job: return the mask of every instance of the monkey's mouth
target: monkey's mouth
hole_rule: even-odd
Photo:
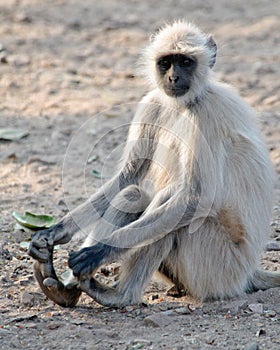
[[[168,96],[173,97],[180,97],[184,95],[189,91],[189,87],[180,88],[176,88],[172,87],[174,88],[165,88],[165,92]]]

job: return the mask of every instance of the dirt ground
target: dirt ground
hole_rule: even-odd
[[[120,309],[103,308],[84,295],[74,309],[63,309],[45,298],[33,279],[31,258],[27,257],[25,242],[31,235],[16,229],[11,213],[16,210],[22,213],[26,211],[52,215],[59,219],[68,211],[87,198],[89,194],[100,186],[100,179],[93,176],[93,170],[109,177],[118,155],[111,151],[122,147],[128,123],[136,109],[136,104],[147,90],[142,78],[134,75],[139,53],[149,40],[149,35],[167,20],[185,17],[199,25],[205,30],[213,33],[218,45],[219,54],[215,70],[219,78],[234,85],[240,93],[259,113],[259,123],[276,170],[275,204],[272,217],[269,248],[263,255],[262,265],[267,269],[280,271],[280,190],[280,37],[279,2],[272,0],[229,1],[223,0],[210,1],[108,0],[99,1],[83,0],[0,0],[0,127],[14,127],[27,130],[30,135],[16,142],[0,141],[0,187],[1,191],[0,242],[0,349],[218,349],[280,349],[280,288],[228,300],[199,305],[188,297],[176,298],[166,295],[166,286],[152,281],[145,294],[143,306]],[[77,243],[70,247],[61,246],[56,252],[55,263],[62,273],[66,268],[67,251]],[[100,279],[117,279],[117,266],[113,265],[99,273]]]

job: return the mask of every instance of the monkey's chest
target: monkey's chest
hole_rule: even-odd
[[[172,183],[181,183],[193,175],[195,161],[194,154],[191,149],[191,142],[186,138],[182,138],[179,134],[170,132],[163,132],[158,139],[154,143],[155,150],[152,159],[151,164],[144,179],[144,183],[147,190],[152,191],[152,188],[156,192],[169,185]],[[149,188],[147,188],[147,183],[149,183]]]

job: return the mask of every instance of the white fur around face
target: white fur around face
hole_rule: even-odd
[[[157,33],[152,37],[150,45],[144,50],[140,65],[140,72],[144,75],[147,82],[154,88],[160,86],[156,72],[156,60],[163,55],[171,53],[180,53],[195,57],[197,61],[197,68],[193,75],[193,82],[189,91],[184,96],[177,99],[179,103],[187,104],[191,102],[202,93],[205,88],[205,84],[208,80],[209,75],[211,75],[210,63],[217,52],[207,44],[210,37],[195,26],[187,22],[181,21],[177,21],[170,25],[166,25]]]

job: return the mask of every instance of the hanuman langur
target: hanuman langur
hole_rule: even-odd
[[[56,225],[33,235],[28,253],[35,259],[34,270],[35,276],[44,293],[57,304],[64,306],[72,306],[76,304],[82,291],[86,293],[99,303],[108,306],[122,306],[140,302],[143,290],[154,273],[158,271],[173,282],[176,286],[199,300],[226,298],[257,290],[280,286],[280,274],[261,270],[259,266],[260,258],[269,230],[273,193],[273,172],[266,148],[255,125],[255,113],[230,86],[217,81],[212,70],[216,60],[216,45],[211,35],[205,34],[193,25],[183,21],[177,21],[171,25],[166,25],[152,38],[142,57],[142,69],[152,89],[140,102],[129,132],[120,171],[87,201],[66,216]],[[52,263],[53,249],[55,245],[68,243],[79,229],[87,232],[88,236],[81,249],[69,254],[69,265],[73,273],[73,280],[67,284],[58,279]],[[118,283],[113,287],[104,286],[93,277],[100,265],[122,259],[121,271]]]

